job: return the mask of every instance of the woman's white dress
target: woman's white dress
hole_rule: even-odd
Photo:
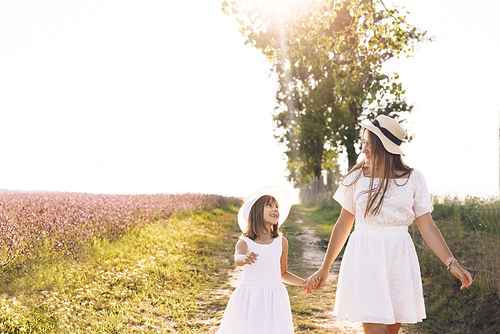
[[[282,251],[282,237],[278,236],[271,244],[265,245],[259,244],[246,237],[240,237],[248,245],[248,250],[258,254],[257,260],[254,264],[242,266],[242,280],[231,296],[225,311],[218,333],[223,334],[289,334],[293,332],[292,316],[288,294],[281,278],[280,262]]]
[[[369,188],[370,178],[363,176],[361,170],[352,173],[345,178],[333,198],[343,206],[343,208],[356,216],[355,229],[350,236],[341,264],[335,301],[334,314],[340,319],[358,322],[387,324],[420,322],[426,317],[419,264],[414,245],[408,230],[415,218],[432,211],[433,208],[424,177],[419,171],[414,170],[409,178],[392,180],[385,196],[382,209],[378,215],[364,217],[367,199],[367,194],[360,194]],[[374,179],[375,187],[379,179]],[[359,176],[355,183],[348,187]]]

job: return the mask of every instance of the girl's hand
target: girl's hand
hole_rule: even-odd
[[[473,281],[471,276],[469,272],[463,268],[455,261],[451,264],[450,268],[450,272],[455,276],[462,282],[462,286],[459,288],[462,290],[469,287],[472,283]]]
[[[258,254],[257,254],[253,252],[248,252],[243,258],[243,262],[250,265],[256,262],[257,260]]]
[[[303,282],[304,284],[304,291],[305,289],[307,293],[312,293],[312,290],[318,286],[319,282],[319,278],[317,277],[314,274],[310,276]]]
[[[315,287],[318,291],[319,290],[327,279],[329,275],[329,270],[325,268],[320,268],[319,270],[305,280],[305,288],[309,294]]]

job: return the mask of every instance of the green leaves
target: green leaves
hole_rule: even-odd
[[[416,44],[426,40],[425,33],[410,25],[396,7],[387,9],[382,1],[350,0],[304,0],[294,7],[287,1],[279,11],[266,6],[266,3],[258,0],[232,0],[224,3],[236,17],[241,26],[240,31],[254,47],[261,49],[272,65],[272,69],[278,76],[278,90],[276,95],[278,118],[276,125],[276,138],[286,144],[290,176],[299,185],[326,165],[322,160],[329,150],[333,152],[347,151],[350,167],[357,161],[356,146],[360,146],[359,121],[383,107],[376,102],[388,99],[404,100],[404,91],[397,75],[389,75],[383,72],[383,64],[391,58],[411,54]],[[396,114],[401,116],[412,109],[398,109]],[[329,117],[319,117],[328,112]],[[330,123],[326,119],[335,120]]]
[[[221,5],[221,10],[223,13],[224,14],[229,15],[229,10],[228,12],[227,7],[229,7],[229,5],[227,1],[223,1]]]

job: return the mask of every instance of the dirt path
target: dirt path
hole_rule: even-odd
[[[340,261],[335,261],[332,266],[329,277],[321,289],[313,292],[313,298],[318,299],[318,306],[321,306],[319,312],[315,312],[315,325],[318,327],[333,333],[364,333],[361,324],[340,320],[333,316],[332,312],[333,310],[335,293],[337,284],[338,274],[340,266]],[[313,228],[306,226],[301,226],[302,233],[295,238],[307,245],[303,250],[301,261],[301,266],[312,273],[320,267],[326,251],[317,244],[320,240],[315,234]],[[299,224],[303,222],[300,219],[295,222]]]

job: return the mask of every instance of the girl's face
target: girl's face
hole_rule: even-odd
[[[273,225],[277,224],[279,220],[279,207],[278,203],[274,202],[269,202],[264,206],[263,216],[266,226],[270,227]]]
[[[369,164],[370,166],[371,162],[370,141],[369,130],[365,130],[363,134],[363,143],[361,153],[363,153],[365,156],[365,161],[368,166]]]

